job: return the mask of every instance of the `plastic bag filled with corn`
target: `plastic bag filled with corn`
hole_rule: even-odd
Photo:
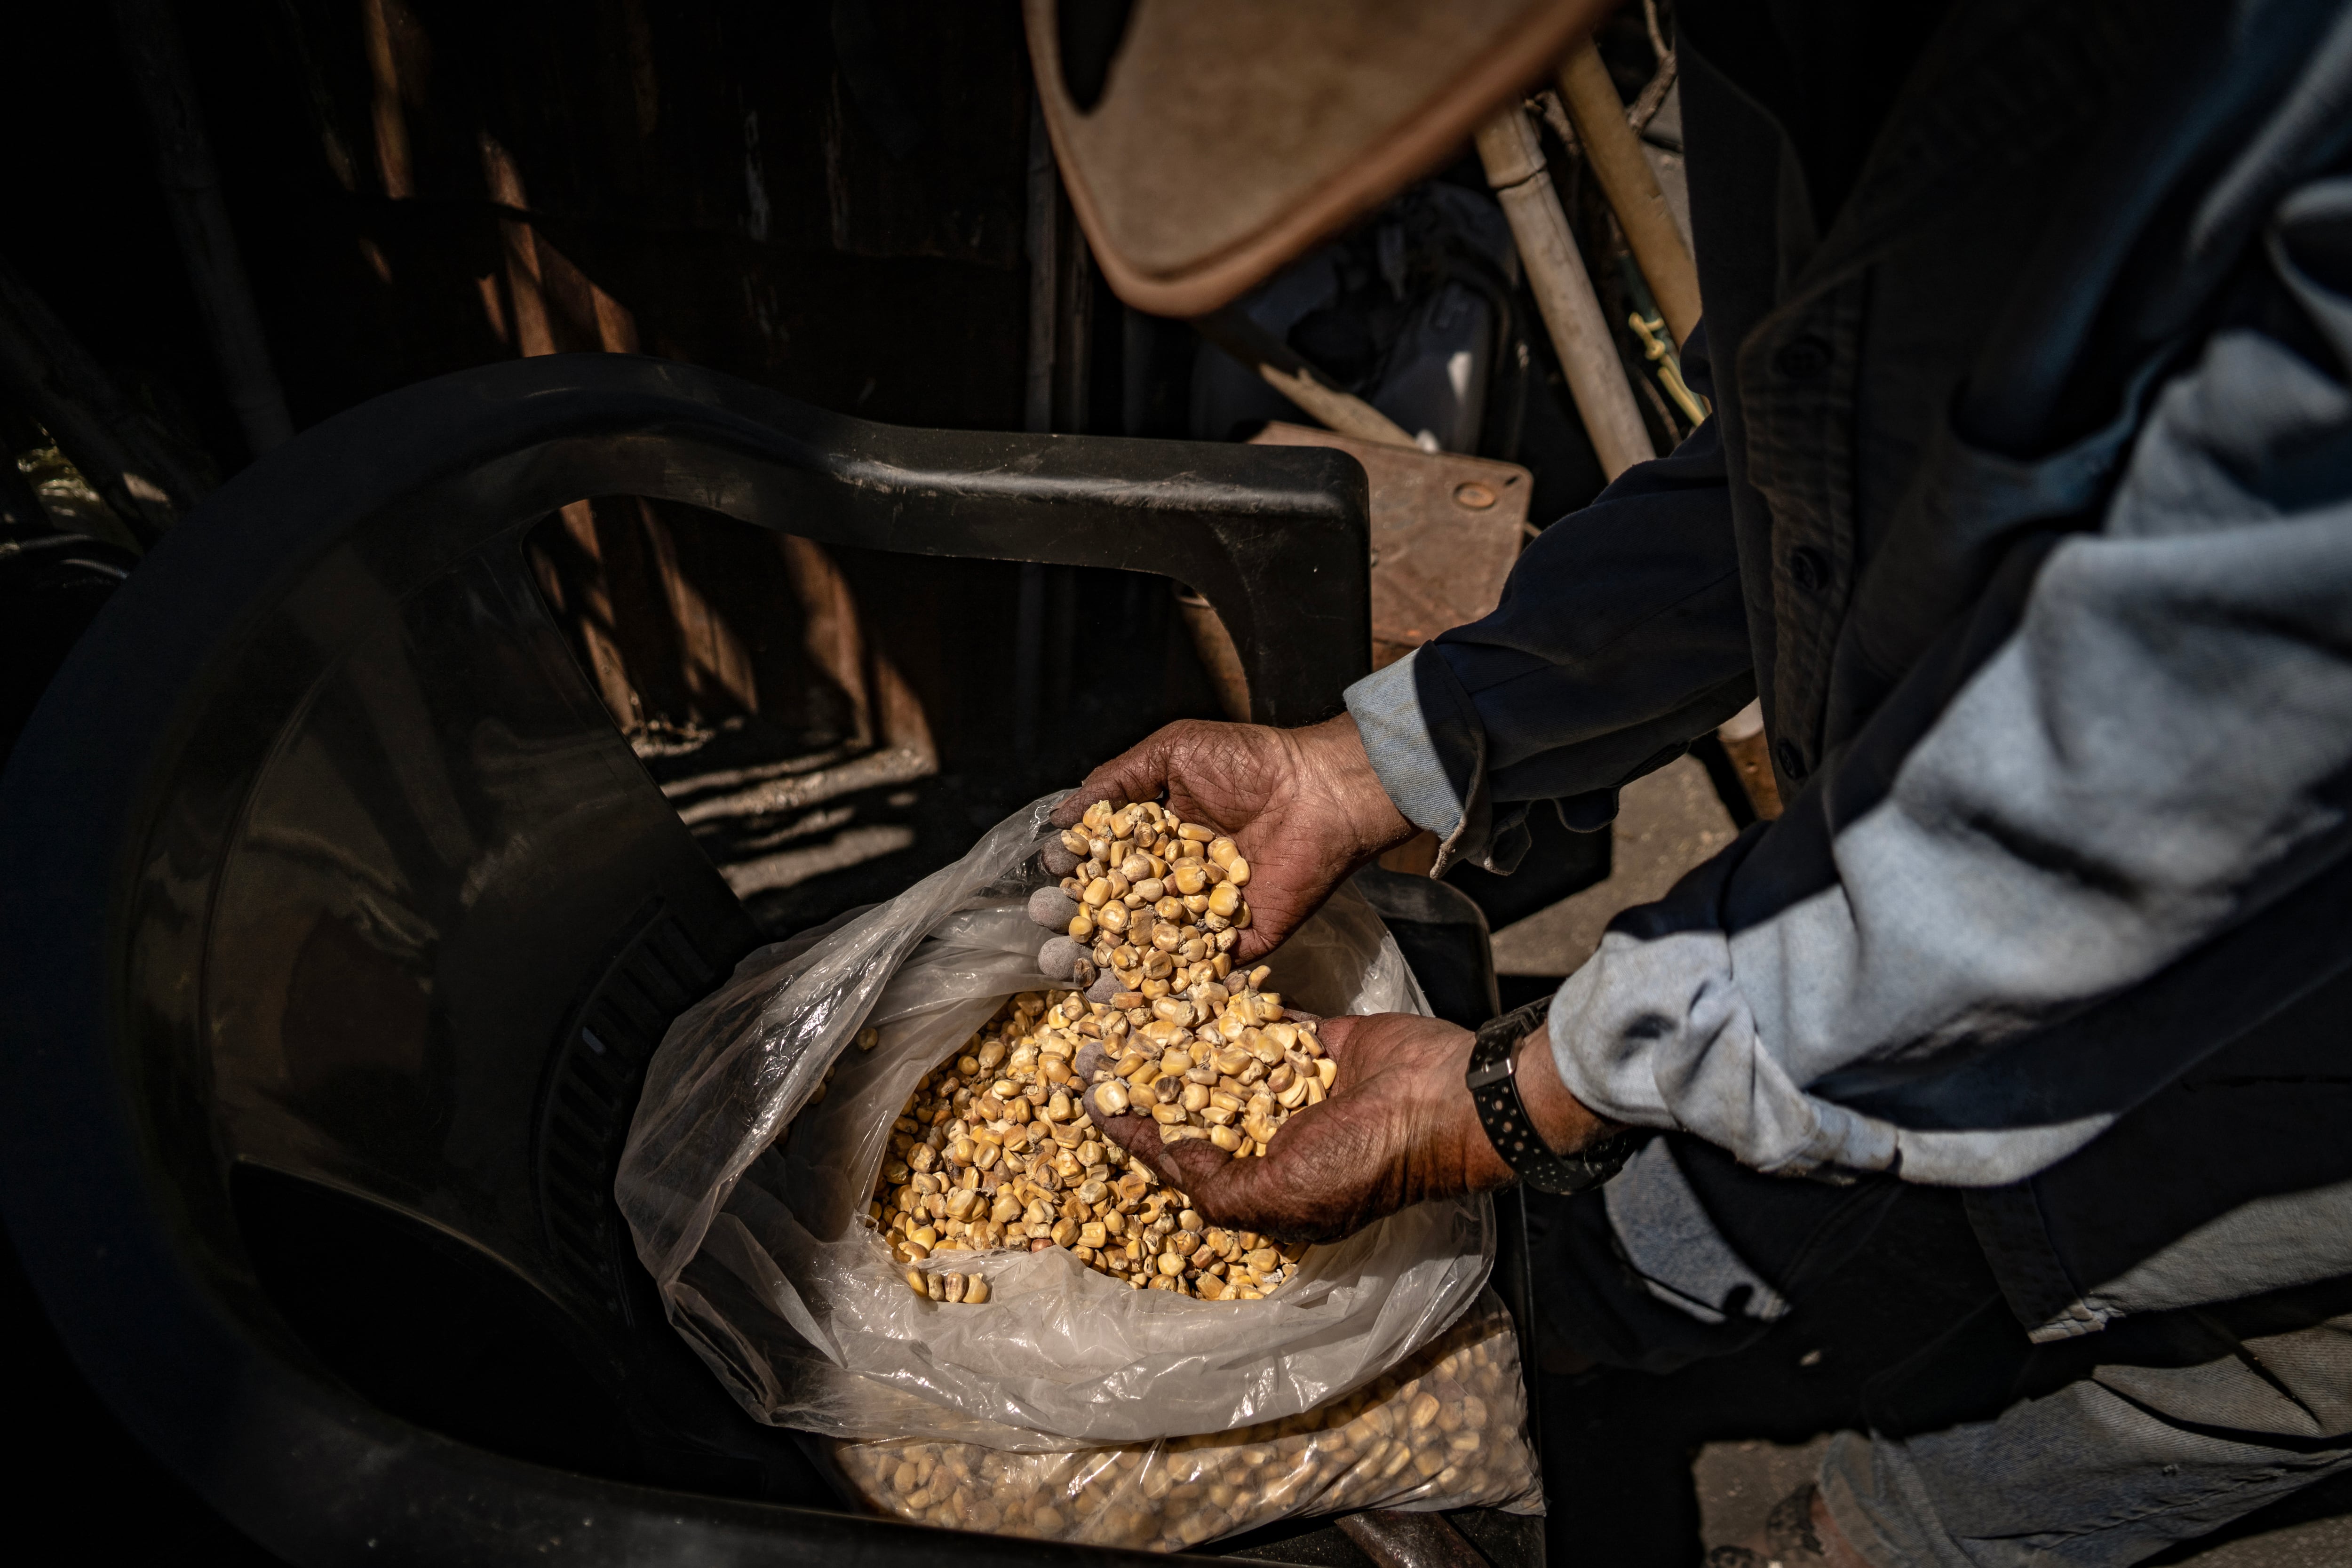
[[[857,1443],[930,1443],[1060,1465],[1108,1447],[1176,1457],[1290,1422],[1294,1437],[1351,1399],[1360,1416],[1387,1396],[1365,1393],[1454,1326],[1477,1298],[1493,1249],[1493,1210],[1484,1198],[1417,1205],[1336,1243],[1304,1249],[1213,1226],[1092,1127],[1080,1097],[1108,1090],[1172,1108],[1161,1135],[1203,1137],[1247,1158],[1329,1087],[1310,1020],[1339,1014],[1427,1010],[1407,967],[1369,904],[1345,887],[1263,967],[1237,974],[1219,937],[1247,919],[1244,886],[1215,840],[1136,822],[1117,862],[1078,850],[1049,826],[1050,799],[1002,824],[961,860],[881,905],[749,955],[717,993],[677,1019],[655,1057],[624,1153],[615,1194],[672,1321],[754,1416]],[[1262,1489],[1247,1517],[1354,1491],[1301,1473],[1294,1487]],[[1440,1506],[1483,1500],[1400,1472]],[[1121,1507],[1159,1519],[1157,1500],[1139,1491]]]

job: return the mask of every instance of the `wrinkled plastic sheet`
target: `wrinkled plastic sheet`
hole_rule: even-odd
[[[669,1318],[751,1415],[763,1421],[845,1438],[952,1441],[1034,1453],[1225,1431],[1303,1414],[1370,1382],[1454,1322],[1476,1298],[1492,1258],[1493,1211],[1484,1197],[1420,1205],[1308,1255],[1297,1276],[1264,1300],[1213,1302],[1127,1287],[1059,1249],[954,1254],[959,1268],[987,1275],[992,1300],[973,1308],[917,1299],[864,1212],[896,1118],[917,1084],[1013,994],[1049,986],[1035,961],[1046,933],[1025,918],[1026,893],[1049,881],[1033,858],[1049,836],[1050,796],[999,825],[963,858],[886,903],[749,955],[719,990],[675,1022],[655,1056],[620,1164],[615,1192],[640,1258],[656,1281]],[[1410,971],[1370,906],[1346,888],[1269,960],[1286,1003],[1323,1015],[1428,1010]],[[800,1116],[835,1062],[840,1066],[821,1105]],[[870,1052],[851,1044],[868,1022],[881,1037]]]

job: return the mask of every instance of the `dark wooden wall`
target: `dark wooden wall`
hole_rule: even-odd
[[[582,350],[648,353],[716,368],[830,408],[892,423],[981,428],[1022,426],[1028,275],[1024,246],[1030,80],[1016,5],[804,0],[210,0],[177,7],[229,206],[297,427],[413,381],[512,355]],[[826,551],[678,509],[604,501],[570,508],[533,535],[542,585],[619,722],[656,741],[723,731],[711,760],[899,746],[926,754],[940,777],[867,809],[913,822],[919,847],[877,868],[898,879],[958,850],[982,823],[1180,712],[1214,710],[1181,637],[1166,637],[1164,592],[1062,572],[1050,584],[1049,625],[1070,625],[1081,602],[1120,604],[1170,648],[1162,669],[1113,682],[1049,667],[1045,743],[1014,754],[1009,677],[1016,568]],[[109,368],[206,445],[226,474],[247,460],[220,391],[154,181],[152,147],[101,5],[17,7],[0,85],[17,212],[4,244],[10,259]],[[1099,294],[1094,427],[1108,429],[1119,405],[1116,303]],[[810,895],[785,912],[817,912],[830,895]]]
[[[613,0],[480,5],[415,0],[229,0],[247,25],[191,35],[202,80],[254,95],[243,110],[220,102],[215,132],[280,359],[302,417],[457,364],[549,349],[630,349],[682,358],[763,382],[827,406],[905,423],[1002,426],[1018,422],[1025,286],[1022,247],[1028,99],[1025,53],[1013,5],[848,5],[881,35],[869,68],[899,114],[877,132],[837,65],[832,5]]]

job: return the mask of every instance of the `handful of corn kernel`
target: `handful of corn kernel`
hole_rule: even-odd
[[[1257,1300],[1286,1279],[1303,1249],[1206,1225],[1188,1200],[1097,1132],[1076,1097],[1091,1086],[1097,1097],[1135,1097],[1186,1118],[1234,1115],[1210,1097],[1244,1107],[1265,1097],[1244,1081],[1266,1082],[1268,1064],[1243,1044],[1213,1046],[1196,1037],[1157,1052],[1134,1045],[1133,1014],[1068,991],[1018,994],[919,1086],[897,1121],[869,1212],[900,1262],[911,1265],[947,1252],[1066,1247],[1084,1264],[1137,1289],[1158,1289],[1208,1300]],[[1297,1050],[1313,1037],[1271,1022],[1251,1031],[1285,1068],[1290,1065],[1276,1030]],[[909,1267],[909,1285],[933,1300],[956,1300],[954,1276]],[[986,1280],[959,1269],[965,1305],[987,1300]],[[1199,1127],[1162,1121],[1162,1137]],[[1230,1132],[1225,1123],[1202,1120],[1199,1126]]]
[[[1050,977],[1066,973],[1081,989],[1092,991],[1098,977],[1114,979],[1118,987],[1152,999],[1186,993],[1201,983],[1227,978],[1238,933],[1252,921],[1243,892],[1252,871],[1232,840],[1150,802],[1118,805],[1098,800],[1045,856],[1047,868],[1061,878],[1062,904],[1045,889],[1032,898],[1032,917],[1063,929],[1073,949],[1063,951],[1051,944],[1041,958]]]
[[[1237,1158],[1262,1152],[1289,1112],[1320,1101],[1336,1079],[1336,1064],[1324,1056],[1312,1020],[1286,1021],[1279,994],[1262,989],[1271,972],[1262,965],[1236,983],[1229,952],[1252,919],[1242,889],[1252,873],[1231,840],[1150,803],[1119,805],[1097,801],[1062,841],[1066,856],[1087,855],[1061,882],[1069,912],[1044,889],[1032,899],[1033,919],[1062,922],[1072,942],[1092,938],[1088,955],[1067,957],[1069,976],[1099,1003],[1104,1057],[1083,1074],[1097,1114],[1149,1113],[1160,1124],[1163,1143],[1202,1138]],[[1062,954],[1040,953],[1048,974],[1061,973]]]
[[[1184,1194],[1159,1189],[1158,1178],[1095,1131],[1085,1100],[1102,1117],[1148,1111],[1165,1143],[1202,1139],[1236,1158],[1261,1153],[1291,1112],[1321,1101],[1337,1076],[1309,1019],[1288,1019],[1264,965],[1237,977],[1229,953],[1250,912],[1240,894],[1250,870],[1231,842],[1153,804],[1095,803],[1046,860],[1063,882],[1032,895],[1031,918],[1066,933],[1039,955],[1044,973],[1066,976],[1078,989],[1018,994],[919,1086],[897,1122],[869,1213],[901,1263],[914,1264],[944,1251],[1064,1246],[1088,1266],[1129,1284],[1211,1300],[1258,1300],[1286,1279],[1303,1249],[1205,1225]],[[970,1304],[989,1299],[984,1277],[909,1267],[908,1285],[929,1299]]]

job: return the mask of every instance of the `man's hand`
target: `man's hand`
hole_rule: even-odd
[[[1162,1145],[1157,1122],[1143,1115],[1101,1118],[1087,1094],[1087,1112],[1106,1132],[1171,1185],[1186,1194],[1208,1222],[1290,1240],[1333,1240],[1415,1203],[1507,1185],[1513,1175],[1484,1132],[1464,1079],[1475,1037],[1470,1032],[1435,1019],[1406,1014],[1326,1019],[1318,1031],[1326,1051],[1339,1065],[1332,1094],[1321,1103],[1292,1114],[1262,1156],[1236,1160],[1203,1139]],[[1521,1072],[1531,1114],[1553,1148],[1570,1152],[1607,1129],[1559,1084],[1547,1041],[1538,1032],[1521,1049]]]
[[[1197,821],[1231,836],[1252,873],[1246,891],[1253,924],[1239,936],[1234,960],[1248,964],[1272,949],[1322,903],[1338,883],[1383,851],[1411,837],[1417,828],[1396,810],[1370,764],[1352,717],[1343,714],[1324,723],[1289,731],[1250,725],[1188,721],[1168,725],[1126,752],[1096,769],[1055,814],[1057,825],[1070,826],[1095,800],[1155,800],[1165,788],[1170,806],[1186,821]]]

